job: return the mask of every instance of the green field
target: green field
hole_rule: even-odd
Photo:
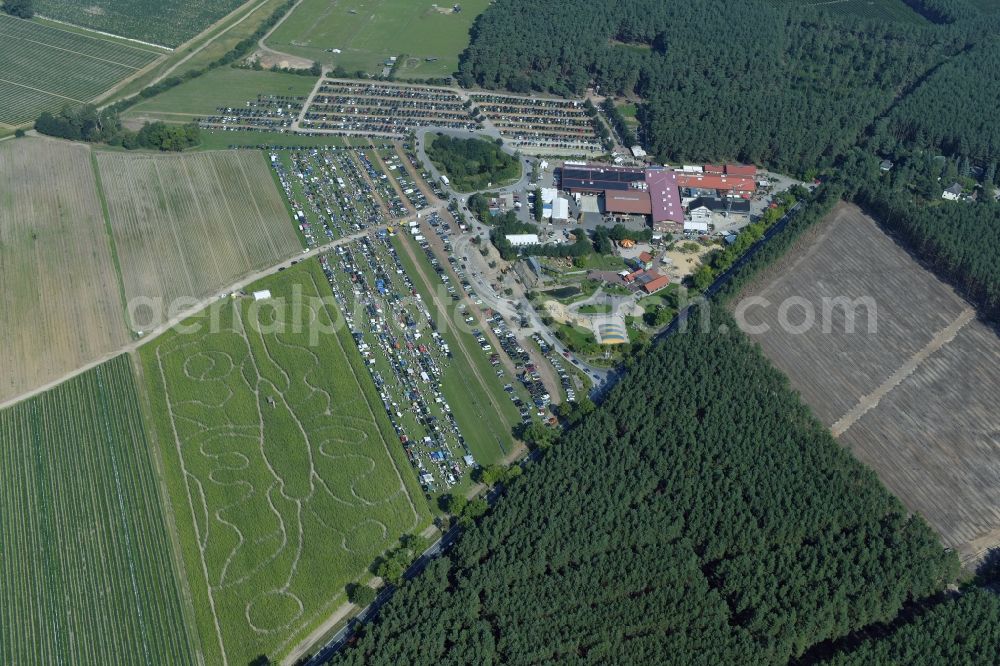
[[[30,122],[42,111],[55,111],[66,105],[90,102],[161,56],[161,52],[149,47],[131,45],[20,19],[0,13],[0,123],[13,126]]]
[[[447,77],[458,69],[458,55],[468,46],[470,28],[476,16],[484,11],[490,0],[471,0],[461,3],[461,11],[453,14],[441,11],[429,0],[305,0],[266,42],[270,48],[352,71],[363,70],[373,74],[381,74],[386,58],[403,55],[409,56],[396,73],[400,78]],[[450,12],[451,3],[439,2],[437,6]],[[328,49],[341,49],[341,54],[330,53]]]
[[[165,455],[169,490],[189,573],[196,614],[207,663],[245,664],[262,653],[276,661],[344,601],[343,585],[362,576],[367,566],[404,533],[421,531],[429,522],[429,512],[352,339],[344,327],[311,340],[312,321],[328,331],[341,315],[316,296],[332,296],[317,263],[311,260],[252,287],[271,290],[274,305],[301,289],[301,317],[295,317],[291,304],[280,317],[272,306],[257,308],[250,298],[219,303],[217,329],[187,334],[172,331],[141,350],[161,449]]]
[[[36,12],[47,17],[129,38],[171,47],[177,46],[191,38],[243,4],[246,0],[33,0]]]
[[[195,118],[216,114],[218,107],[244,107],[248,101],[255,101],[259,95],[308,96],[316,82],[312,77],[263,71],[257,71],[228,67],[221,67],[139,103],[129,109],[124,115],[124,119],[159,120],[178,122],[190,122]]]
[[[121,356],[38,397],[0,413],[0,576],[0,662],[7,664],[195,664],[179,593],[158,485],[144,428],[129,358]]]

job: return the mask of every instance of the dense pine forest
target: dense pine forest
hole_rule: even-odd
[[[936,95],[938,76],[946,87],[958,74],[964,87],[985,84],[975,99],[987,99],[996,85],[989,48],[963,67],[961,57],[935,76],[935,69],[971,48],[995,29],[995,18],[980,15],[970,0],[911,0],[908,4],[930,20],[920,24],[873,20],[827,13],[800,3],[771,0],[709,0],[693,3],[634,0],[595,2],[588,0],[499,0],[475,23],[472,43],[461,59],[460,81],[466,85],[579,95],[591,84],[601,93],[640,98],[641,140],[661,158],[718,160],[736,159],[800,173],[830,165],[871,130],[873,124],[915,86]],[[938,132],[942,143],[960,140],[947,132],[948,108],[942,105],[927,122],[927,133]],[[982,123],[990,118],[994,104],[972,104],[963,116]],[[915,133],[907,106],[899,108],[896,133]]]
[[[896,664],[910,666],[938,666],[948,664],[995,663],[1000,649],[1000,596],[990,591],[972,588],[959,598],[942,602],[910,622],[903,625],[888,635],[867,640],[854,650],[836,655],[828,662],[829,666],[870,666],[874,664]]]
[[[651,349],[598,409],[567,433],[516,481],[492,512],[468,529],[452,552],[404,587],[354,649],[340,655],[340,663],[430,664],[579,662],[777,664],[804,653],[810,646],[895,617],[903,604],[935,593],[956,574],[957,562],[920,518],[909,515],[869,471],[838,445],[790,391],[784,379],[742,335],[714,332],[720,324],[737,329],[722,309],[711,310],[711,333],[694,320],[688,330]]]
[[[950,156],[963,156],[977,161],[988,162],[1000,160],[1000,124],[996,120],[996,110],[1000,95],[1000,39],[991,39],[946,62],[894,108],[886,123],[880,125],[876,140],[882,150],[890,152],[898,145],[910,148],[929,148]]]

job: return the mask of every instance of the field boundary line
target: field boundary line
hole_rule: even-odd
[[[202,51],[214,43],[224,35],[250,17],[266,4],[270,0],[261,0],[261,2],[252,8],[246,14],[223,29],[214,35],[207,35],[202,44],[193,50],[150,82],[149,87],[157,84],[170,75],[179,67],[187,62]],[[232,13],[211,26],[202,33],[188,41],[195,41],[205,32],[209,32],[219,25],[219,23],[226,21],[232,14]],[[250,2],[237,8],[234,12],[239,12]]]
[[[194,508],[194,502],[191,494],[189,478],[197,478],[187,470],[182,451],[167,380],[162,361],[161,348],[157,346],[155,354],[157,362],[157,366],[164,389],[164,398],[167,405],[167,413],[172,431],[184,481],[184,486],[191,514],[191,519],[197,542],[199,557],[206,586],[206,591],[211,609],[211,613],[220,649],[223,666],[227,666],[228,662],[214,599],[213,588],[205,560],[202,535],[197,522],[197,518]]]
[[[204,665],[204,652],[201,645],[201,636],[198,630],[197,618],[182,546],[180,542],[175,513],[166,477],[166,465],[163,456],[159,433],[153,416],[150,391],[146,389],[145,369],[141,356],[135,351],[127,352],[136,386],[137,400],[141,419],[146,431],[149,456],[156,479],[159,499],[163,509],[163,519],[167,533],[167,539],[171,546],[172,559],[177,572],[175,583],[178,589],[179,604],[184,622],[192,628],[188,633],[188,645],[197,663]]]
[[[109,37],[147,46],[150,46],[172,52],[174,49],[166,46],[144,41],[94,29],[39,14],[35,14],[36,17],[57,24],[67,26],[106,37]],[[129,44],[122,44],[122,46],[155,54],[159,56],[164,54],[136,47]],[[69,30],[47,25],[45,27],[69,34],[79,34]],[[95,36],[90,39],[99,40]],[[44,23],[36,23],[39,25],[46,25]]]
[[[0,78],[0,82],[6,83],[44,94],[65,99],[82,104],[86,104],[85,101],[62,95],[41,89],[29,86],[12,81]]]
[[[109,207],[104,189],[96,154],[91,147],[90,154],[91,167],[94,174],[96,191],[101,205],[105,224],[105,229],[108,239],[111,255],[117,278],[123,314],[123,320],[126,328],[133,334],[133,330],[128,320],[128,303],[120,261],[114,236],[114,230],[110,218]]]
[[[145,65],[138,67],[88,54],[58,46],[49,43],[5,33],[0,33],[1,35],[26,42],[40,45],[44,47],[65,52],[122,67],[136,71],[143,69]]]
[[[976,318],[975,309],[966,308],[945,328],[937,333],[924,347],[911,357],[872,392],[861,398],[855,406],[830,427],[834,437],[838,437],[844,433],[869,411],[877,407],[881,400],[915,371],[927,358],[953,340],[964,327]]]

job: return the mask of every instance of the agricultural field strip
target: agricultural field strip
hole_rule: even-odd
[[[0,590],[0,616],[10,614],[9,621],[0,621],[0,658],[5,663],[54,663],[64,660],[80,663],[126,663],[141,655],[145,664],[193,664],[193,656],[182,616],[163,515],[139,410],[137,394],[128,358],[122,356],[31,401],[0,413],[0,432],[5,443],[0,481],[0,494],[11,517],[0,522],[0,532],[17,532],[12,543],[31,544],[37,540],[31,558],[22,560],[11,550],[0,565],[8,581],[23,581]]]
[[[857,457],[874,468],[886,485],[912,510],[920,512],[967,564],[977,561],[987,549],[1000,543],[1000,496],[995,481],[1000,471],[994,434],[1000,427],[990,398],[1000,390],[1000,376],[994,365],[980,361],[1000,354],[1000,342],[992,330],[975,319],[971,307],[887,237],[872,220],[853,207],[841,206],[807,238],[802,240],[785,270],[749,292],[777,304],[789,296],[803,297],[818,307],[821,297],[871,297],[877,306],[877,334],[845,334],[842,314],[833,321],[833,334],[822,333],[819,326],[804,335],[789,334],[777,324],[775,307],[761,308],[746,317],[749,324],[770,323],[768,334],[754,336],[772,361],[791,378],[792,384],[826,424],[831,425]],[[857,313],[856,330],[864,331],[866,309]]]
[[[234,16],[244,4],[249,4],[244,0],[131,0],[127,2],[112,0],[100,0],[95,3],[91,0],[35,0],[35,9],[41,15],[49,19],[85,29],[104,32],[125,39],[166,49],[179,47],[190,40],[216,27],[228,16]]]
[[[305,575],[313,578],[319,571],[320,562],[309,561],[304,549],[304,541],[308,536],[304,527],[302,502],[309,503],[308,511],[318,519],[316,501],[326,501],[317,492],[330,494],[330,498],[339,506],[356,506],[364,514],[378,504],[392,501],[401,496],[406,499],[414,520],[413,524],[387,526],[383,522],[381,540],[391,539],[396,529],[405,530],[415,528],[424,513],[416,508],[390,452],[388,443],[369,404],[369,418],[354,416],[341,410],[330,411],[336,401],[348,395],[357,395],[357,390],[342,387],[336,399],[328,380],[314,375],[322,367],[328,378],[352,376],[359,390],[360,380],[351,363],[348,374],[334,372],[328,353],[321,363],[317,352],[292,341],[294,336],[283,339],[283,334],[262,334],[254,330],[252,337],[241,313],[242,305],[237,301],[232,306],[234,313],[233,337],[229,338],[229,345],[233,344],[245,351],[244,360],[239,363],[228,352],[205,351],[207,342],[199,339],[187,342],[183,338],[174,346],[175,339],[167,342],[170,347],[165,352],[163,346],[158,346],[155,357],[156,369],[166,389],[167,413],[185,481],[187,502],[193,516],[210,514],[207,492],[213,489],[209,484],[198,482],[197,502],[201,502],[201,509],[197,508],[190,483],[200,478],[197,470],[191,467],[191,459],[197,449],[204,458],[207,439],[196,449],[186,450],[200,439],[202,432],[229,433],[246,432],[239,437],[259,439],[266,476],[270,475],[280,485],[279,496],[272,497],[270,491],[266,492],[267,498],[261,498],[257,488],[252,487],[249,494],[240,501],[241,505],[256,496],[258,504],[263,503],[270,507],[269,512],[278,517],[283,551],[291,538],[277,504],[293,502],[300,507],[295,511],[297,526],[296,535],[297,551],[289,561],[281,561],[281,552],[267,558],[267,567],[252,567],[243,578],[237,578],[227,586],[226,582],[233,574],[227,574],[231,564],[238,563],[233,559],[234,551],[221,560],[222,553],[208,553],[211,545],[207,539],[211,533],[203,535],[196,519],[194,523],[197,548],[213,608],[221,604],[220,611],[213,611],[213,621],[217,629],[224,661],[235,646],[247,650],[232,632],[245,633],[243,629],[232,627],[233,622],[244,623],[257,634],[267,635],[266,641],[273,642],[281,634],[285,639],[273,649],[284,650],[296,635],[288,636],[287,630],[294,622],[299,624],[297,631],[312,624],[327,608],[317,601],[323,597],[315,590],[296,587],[292,592],[291,587],[302,566],[310,570]],[[359,493],[360,476],[350,486],[352,500],[342,499],[336,490],[341,484],[324,478],[324,472],[319,467],[323,456],[332,456],[324,447],[335,441],[345,445],[353,441],[355,446],[370,439],[368,429],[373,429],[382,444],[381,448],[390,459],[386,463],[393,466],[398,484],[390,495],[381,498],[378,502]],[[282,473],[290,470],[274,468],[265,449],[265,432],[268,427],[276,427],[272,421],[264,416],[264,410],[275,409],[275,399],[282,411],[289,414],[296,425],[287,433],[300,432],[305,439],[304,443],[311,451],[316,438],[323,440],[316,445],[317,458],[310,454],[307,478],[310,491],[300,497],[297,493],[305,488],[295,488],[295,481]],[[223,405],[209,405],[197,399],[177,400],[173,395],[195,395],[187,391],[181,391],[179,386],[195,381],[221,381],[236,376],[236,385],[229,385],[229,397],[225,402],[246,399],[256,404],[254,419],[261,425],[251,428],[245,428],[230,420],[240,412],[218,411]],[[254,629],[255,604],[271,593],[295,601],[299,609],[286,624],[273,630]],[[248,514],[239,519],[231,505],[215,511],[215,520],[236,530],[240,538],[237,548],[245,549],[251,546],[234,520],[246,520]],[[308,365],[313,370],[301,378],[301,385],[283,364],[282,360],[290,362],[297,354],[305,354],[314,358]],[[288,574],[283,584],[261,590],[260,586],[266,584],[258,577],[266,573],[269,581],[275,567],[286,568]],[[237,600],[221,601],[216,597],[228,595],[227,587],[232,587],[238,598],[251,593],[257,595],[245,604],[242,614],[233,605]],[[222,430],[200,420],[195,414],[215,414],[223,418]],[[185,359],[181,365],[170,365],[175,371],[179,366],[181,375],[169,370],[164,365],[175,354],[180,354]],[[331,440],[328,433],[346,427],[356,433],[347,440],[339,435]],[[335,321],[322,303],[321,312],[310,307],[311,316],[319,316],[325,321]],[[337,333],[338,362],[343,364],[347,360],[345,348]],[[350,467],[345,461],[326,469],[326,474],[336,474]],[[318,285],[312,273],[299,271],[311,278],[311,287],[306,295],[318,295]],[[220,362],[227,362],[228,372],[219,375],[217,367]],[[235,473],[236,469],[230,466],[218,467],[221,459],[210,465],[217,469],[233,470],[229,474]],[[191,368],[198,368],[200,362],[203,369],[200,379],[191,374]],[[245,465],[238,469],[246,469],[250,462],[246,453],[232,453],[243,458]],[[219,562],[225,562],[218,577],[209,574],[209,570],[217,570]],[[213,471],[205,480],[215,484],[220,484]],[[342,425],[321,425],[322,421],[329,418]],[[247,371],[258,377],[255,384],[248,380]],[[244,580],[249,581],[245,590],[235,590]],[[343,540],[341,545],[349,555],[352,551]],[[328,409],[317,411],[313,409],[324,403]],[[377,468],[376,460],[370,459],[372,471]],[[347,421],[358,420],[358,426],[347,425]],[[368,557],[374,557],[379,551],[368,552]],[[334,591],[332,587],[326,590],[327,596]],[[375,520],[369,515],[365,520],[369,522]],[[227,511],[227,517],[223,519],[222,510]],[[345,459],[341,456],[334,456],[330,459]],[[367,429],[360,428],[362,423],[367,424]],[[401,514],[393,512],[394,520]],[[312,529],[335,529],[327,524],[326,528]],[[311,599],[301,600],[308,595],[312,595]],[[270,402],[270,408],[264,405],[265,401]],[[240,616],[244,618],[241,622],[235,619]],[[346,572],[337,572],[342,578]],[[186,352],[188,348],[199,351]],[[220,614],[227,618],[220,621]],[[328,606],[328,598],[322,602]],[[203,364],[210,359],[212,363]]]
[[[88,146],[59,141],[30,137],[0,144],[0,227],[4,241],[0,245],[0,279],[4,286],[0,300],[5,316],[0,319],[0,337],[4,342],[0,357],[0,403],[59,379],[66,373],[112,353],[129,342],[114,267]]]
[[[215,152],[175,157],[99,153],[98,160],[108,196],[111,221],[122,264],[128,299],[160,298],[158,315],[163,319],[176,299],[199,299],[248,272],[266,267],[301,248],[288,221],[288,212],[259,152]]]
[[[0,13],[0,122],[14,125],[32,120],[41,110],[54,110],[63,104],[63,100],[85,103],[101,95],[120,81],[161,57],[159,53],[10,17]]]

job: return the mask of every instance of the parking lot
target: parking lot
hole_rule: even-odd
[[[418,127],[442,127],[454,129],[473,130],[482,128],[472,116],[461,97],[450,89],[377,82],[344,81],[328,79],[321,84],[301,123],[302,129],[341,133],[389,136],[404,136]]]
[[[476,93],[470,96],[477,111],[496,127],[505,141],[520,149],[540,148],[590,153],[597,153],[603,150],[593,124],[581,101],[541,98],[532,98],[486,93]]]
[[[307,98],[303,96],[258,95],[256,101],[248,101],[244,107],[219,107],[215,115],[196,119],[199,127],[213,131],[262,131],[283,133],[289,130],[302,110]]]
[[[274,151],[269,154],[269,159],[290,204],[294,218],[309,247],[358,231],[376,226],[388,220],[375,188],[365,176],[375,174],[377,182],[382,182],[378,170],[363,160],[364,152],[354,148],[340,147],[293,151]]]

